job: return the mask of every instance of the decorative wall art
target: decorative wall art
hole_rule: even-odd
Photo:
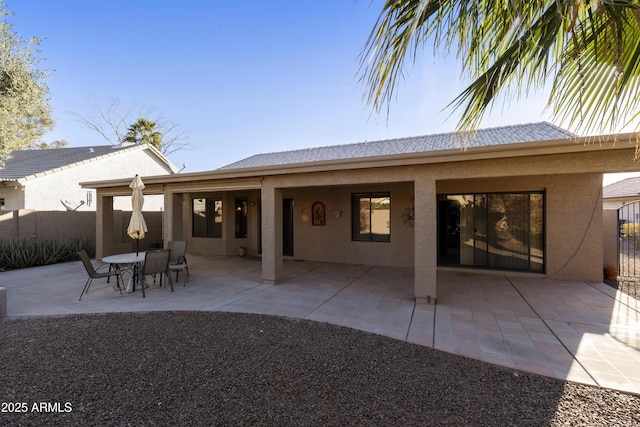
[[[325,208],[323,203],[319,202],[315,202],[312,206],[312,225],[317,226],[325,226]]]

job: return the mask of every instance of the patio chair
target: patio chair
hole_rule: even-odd
[[[154,275],[154,283],[155,281],[155,277],[158,273],[160,276],[159,282],[162,287],[162,275],[164,274],[168,279],[172,292],[174,291],[173,284],[169,269],[169,265],[170,249],[155,249],[145,251],[145,260],[143,265],[139,269],[140,284],[142,291],[143,299],[145,296],[145,276]]]
[[[187,262],[185,255],[186,251],[186,241],[173,241],[169,242],[168,246],[171,251],[171,254],[169,262],[169,269],[176,272],[176,282],[179,277],[179,272],[184,270],[185,274],[183,280],[183,286],[186,286],[186,282],[188,281],[189,272]]]
[[[77,253],[79,254],[86,271],[89,276],[84,286],[79,299],[79,302],[83,295],[87,293],[91,284],[94,279],[105,278],[109,279],[112,276],[116,276],[117,285],[121,295],[122,295],[122,289],[120,285],[121,280],[123,283],[120,269],[116,266],[105,264],[101,265],[96,269],[92,263],[85,249]],[[104,267],[109,267],[109,271],[99,272],[98,270]]]

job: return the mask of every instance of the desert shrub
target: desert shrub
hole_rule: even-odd
[[[76,253],[84,249],[93,257],[95,254],[95,245],[90,239],[77,239],[61,240],[33,238],[29,239],[0,240],[0,271],[4,270],[24,268],[72,261],[80,259]]]
[[[625,223],[620,226],[620,237],[627,238],[637,237],[640,238],[640,224],[638,223]]]

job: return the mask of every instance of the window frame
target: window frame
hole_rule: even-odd
[[[454,264],[442,264],[438,253],[438,266],[451,266],[465,268],[483,269],[501,271],[513,271],[545,274],[547,269],[547,252],[546,243],[547,223],[546,219],[547,199],[547,193],[546,189],[539,190],[470,192],[443,193],[437,195],[438,203],[438,247],[440,252],[443,237],[441,233],[442,229],[440,207],[440,202],[454,196],[472,197],[475,206],[479,197],[485,197],[485,202],[478,212],[485,215],[481,218],[484,222],[487,245],[482,258],[482,251],[478,252],[474,249],[473,256],[473,263],[469,264],[458,263]],[[496,196],[502,196],[506,195],[528,196],[528,207],[525,224],[517,224],[519,228],[527,228],[527,257],[528,268],[507,267],[491,259],[491,254],[488,246],[495,243],[496,234],[489,220],[491,211],[490,207],[492,198]],[[477,218],[474,212],[472,220],[473,248],[476,248],[477,239],[476,235],[480,226],[476,225]],[[532,205],[534,195],[540,198],[540,210],[533,216]],[[535,258],[541,258],[540,268],[533,268]],[[533,225],[539,225],[541,229],[539,233],[535,233]]]
[[[223,230],[223,222],[224,218],[223,211],[223,201],[219,198],[197,197],[193,197],[191,201],[192,227],[192,237],[197,238],[222,238]],[[196,215],[202,216],[196,213],[195,205],[196,201],[204,202],[204,221],[199,224],[198,219]],[[204,224],[204,234],[200,228],[200,224]],[[213,206],[213,210],[209,208]]]
[[[391,242],[391,192],[360,192],[351,194],[351,206],[352,210],[351,215],[352,228],[351,232],[352,236],[352,241],[363,242]],[[361,209],[360,204],[363,199],[369,199],[369,223],[371,225],[373,208],[371,210],[372,200],[376,198],[385,198],[389,199],[389,219],[388,234],[379,234],[375,233],[371,230],[367,233],[361,233]]]

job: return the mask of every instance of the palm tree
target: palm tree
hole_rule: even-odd
[[[377,112],[386,104],[387,109],[399,79],[403,74],[406,57],[416,58],[418,49],[430,44],[446,53],[455,50],[464,70],[473,82],[449,104],[447,108],[462,109],[463,114],[458,124],[459,130],[475,130],[479,125],[484,113],[501,93],[509,99],[543,87],[547,81],[553,82],[548,102],[554,116],[562,125],[588,132],[610,130],[639,120],[640,86],[640,0],[629,0],[387,0],[361,54],[361,80],[366,88],[365,98]]]
[[[161,151],[163,134],[156,130],[156,123],[152,121],[141,118],[138,118],[127,130],[127,134],[123,137],[123,142],[126,142],[138,144],[149,144],[155,147],[157,149]]]

